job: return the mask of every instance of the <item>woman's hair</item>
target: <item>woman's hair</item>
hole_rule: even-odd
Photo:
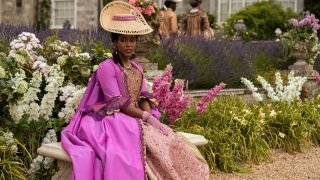
[[[113,49],[112,53],[113,59],[113,61],[117,64],[119,63],[122,67],[123,65],[120,59],[119,52],[118,54],[116,49]],[[116,41],[118,41],[118,40],[121,35],[121,34],[111,32],[111,39],[114,44]]]
[[[198,5],[202,3],[202,0],[190,0],[189,3],[193,8],[197,7]]]

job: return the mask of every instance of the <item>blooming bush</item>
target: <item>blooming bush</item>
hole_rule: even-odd
[[[299,152],[304,148],[310,145],[319,145],[320,141],[320,115],[318,112],[320,109],[319,99],[307,100],[303,101],[296,99],[290,103],[284,102],[275,102],[265,101],[261,103],[247,103],[241,98],[234,96],[218,96],[214,101],[210,102],[206,109],[203,113],[199,114],[193,106],[185,111],[174,126],[175,130],[204,135],[209,143],[200,149],[207,161],[212,171],[219,169],[228,172],[246,172],[251,171],[243,164],[247,162],[250,164],[268,161],[272,155],[272,149],[284,149],[290,153]]]
[[[80,46],[68,44],[68,42],[59,40],[56,36],[47,37],[45,41],[41,42],[33,33],[23,32],[17,38],[11,41],[8,55],[0,55],[0,87],[2,90],[0,93],[0,107],[1,114],[0,121],[1,127],[9,129],[13,132],[15,137],[25,144],[26,148],[34,160],[27,158],[27,154],[23,153],[19,156],[26,167],[30,162],[30,168],[27,174],[34,179],[44,179],[53,175],[56,169],[53,159],[37,156],[36,149],[42,144],[57,142],[56,132],[60,132],[72,116],[80,100],[91,73],[97,69],[96,65],[107,57],[111,55],[111,51],[100,44],[96,44],[96,48],[89,51],[92,52],[83,52]]]
[[[275,39],[276,35],[274,31],[279,28],[285,32],[288,28],[288,19],[292,17],[297,17],[297,14],[293,10],[289,8],[285,10],[281,7],[279,3],[274,1],[259,1],[261,2],[256,2],[251,5],[245,7],[235,13],[231,14],[227,21],[225,33],[232,38],[236,35],[235,25],[239,20],[243,20],[243,21],[246,26],[246,31],[242,32],[239,34],[243,39],[248,40],[270,40]]]
[[[164,15],[162,11],[158,7],[157,3],[152,0],[129,0],[128,3],[132,5],[138,9],[144,17],[149,24],[154,30],[153,34],[153,38],[152,40],[155,44],[159,45],[160,43],[160,36],[158,31],[160,26],[160,24]]]
[[[54,173],[54,169],[50,169],[53,163],[54,159],[53,159],[49,157],[44,157],[40,155],[37,156],[37,157],[33,159],[32,163],[30,165],[29,174],[32,179],[38,178],[45,177],[49,174],[53,175]],[[47,144],[57,142],[57,138],[56,133],[54,129],[50,129],[52,130],[49,130],[44,138],[43,137],[42,144]]]
[[[290,103],[295,100],[300,98],[300,93],[302,89],[303,84],[307,81],[307,78],[305,77],[294,76],[294,72],[292,71],[291,71],[288,76],[288,84],[285,86],[283,83],[283,81],[279,72],[275,72],[275,88],[272,87],[263,77],[259,76],[258,76],[257,80],[259,81],[262,86],[262,87],[266,92],[268,97],[273,101],[278,102],[276,101],[281,101]],[[256,101],[263,101],[264,98],[262,94],[258,92],[258,90],[253,84],[250,80],[247,79],[242,77],[241,80],[247,88],[251,91],[252,91],[253,96]]]
[[[128,4],[135,6],[142,14],[147,21],[151,21],[156,19],[158,8],[157,3],[152,1],[153,0],[129,0]]]
[[[319,115],[318,111],[320,107],[319,99],[305,100],[302,102],[299,98],[301,88],[307,78],[295,77],[292,71],[288,77],[288,84],[285,86],[279,72],[276,75],[275,89],[263,78],[259,75],[258,79],[271,101],[262,101],[264,97],[253,84],[252,82],[242,77],[242,81],[253,93],[254,98],[260,102],[247,103],[241,98],[233,96],[223,96],[217,97],[215,101],[210,101],[212,93],[203,97],[199,102],[195,108],[191,107],[183,113],[174,127],[178,130],[204,135],[209,141],[207,145],[201,150],[213,171],[216,167],[227,172],[246,172],[250,170],[242,166],[244,162],[253,162],[258,163],[269,159],[271,155],[271,149],[276,148],[283,148],[289,152],[301,151],[302,147],[314,144],[319,144],[320,140],[320,130]],[[221,84],[212,89],[211,92],[217,92],[225,85]]]
[[[168,117],[169,122],[173,124],[181,116],[182,112],[186,109],[190,102],[191,98],[189,95],[184,95],[183,91],[184,85],[184,81],[179,79],[175,80],[175,84],[172,91],[170,91],[170,89],[172,81],[172,67],[170,64],[165,68],[164,73],[162,76],[158,76],[154,79],[152,89],[154,95],[158,101],[158,106],[159,110],[163,111]]]
[[[310,14],[312,15],[308,15],[304,18],[299,21],[298,19],[292,18],[289,21],[293,28],[288,31],[289,32],[284,33],[282,38],[281,39],[282,41],[291,53],[295,53],[295,51],[300,52],[301,52],[307,55],[308,59],[307,60],[309,63],[313,65],[317,56],[319,53],[319,48],[320,48],[318,35],[317,32],[320,28],[319,19],[316,18],[314,14]]]
[[[13,133],[11,132],[6,132],[0,131],[0,155],[1,159],[0,168],[0,175],[1,179],[7,179],[5,178],[12,179],[26,179],[25,177],[27,174],[27,169],[23,163],[21,159],[17,154],[19,150],[25,151],[25,147],[16,139],[13,137]],[[19,146],[20,148],[17,147]]]

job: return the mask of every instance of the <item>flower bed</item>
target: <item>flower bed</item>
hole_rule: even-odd
[[[33,33],[23,33],[14,38],[8,45],[7,51],[0,54],[0,115],[0,150],[6,162],[14,162],[16,174],[22,177],[26,176],[37,179],[49,178],[56,170],[56,165],[52,159],[36,155],[36,149],[42,144],[50,143],[59,140],[59,132],[68,122],[78,104],[91,73],[96,70],[96,65],[111,54],[105,43],[86,45],[74,41],[74,44],[62,41],[54,35],[40,41]],[[226,85],[222,84],[212,89],[196,106],[189,106],[189,96],[185,96],[183,92],[184,81],[176,80],[174,87],[170,89],[172,81],[171,69],[169,65],[164,76],[156,78],[153,89],[159,100],[164,99],[159,107],[164,113],[164,122],[170,122],[175,129],[203,135],[209,140],[209,144],[201,149],[212,169],[219,168],[230,172],[242,170],[238,163],[246,161],[258,162],[267,159],[270,155],[268,150],[272,148],[284,148],[290,152],[296,151],[309,144],[319,144],[320,140],[319,104],[318,99],[302,101],[298,99],[299,95],[291,96],[290,103],[281,101],[265,101],[247,104],[243,100],[233,97],[225,97],[213,98]],[[229,71],[234,79],[247,73],[235,74],[231,73],[233,65],[222,66],[227,57],[223,49],[230,53],[237,52],[238,46],[244,46],[239,42],[232,43],[224,40],[221,45],[216,41],[209,42],[199,41],[216,47],[225,59],[209,64],[205,64],[205,52],[211,52],[213,47],[205,47],[202,43],[194,44],[192,48],[185,45],[193,41],[189,39],[178,39],[179,46],[172,46],[171,52],[183,52],[178,57],[188,57],[187,52],[192,53],[193,48],[203,47],[206,51],[200,52],[198,60],[204,64],[184,60],[172,55],[174,62],[179,62],[187,67],[194,68],[193,66],[188,66],[188,62],[198,65],[218,68],[220,66],[223,71]],[[176,64],[173,69],[173,74],[178,77],[179,73],[187,73],[186,69]],[[247,51],[256,47],[260,51],[269,52],[267,47],[251,46],[247,44]],[[260,78],[264,88],[273,94],[269,84]],[[282,85],[283,89],[297,88],[294,83],[287,85]],[[236,59],[240,68],[247,68],[240,59]],[[211,73],[209,68],[202,71],[207,71]],[[93,47],[85,51],[86,47]],[[164,47],[170,51],[170,47]],[[176,103],[168,103],[169,100]],[[5,174],[9,171],[1,171]],[[275,54],[280,52],[274,50]],[[201,71],[196,71],[199,75]]]
[[[319,145],[320,141],[320,118],[318,113],[320,105],[318,99],[303,102],[297,99],[290,104],[283,102],[270,102],[247,104],[243,100],[236,97],[228,96],[219,96],[216,100],[209,104],[206,110],[199,115],[193,107],[185,112],[174,127],[180,131],[184,131],[203,135],[210,142],[200,150],[204,155],[212,170],[219,169],[229,172],[247,172],[251,169],[241,166],[245,162],[252,162],[257,163],[268,160],[272,157],[271,149],[283,148],[290,153],[298,151],[313,144]]]
[[[6,162],[14,161],[17,163],[15,168],[17,176],[23,177],[27,175],[31,178],[42,179],[50,177],[55,172],[56,167],[52,159],[36,155],[36,150],[41,144],[45,144],[57,141],[59,133],[73,115],[84,91],[89,78],[92,72],[96,70],[99,63],[111,55],[111,50],[107,48],[103,42],[86,39],[86,44],[74,41],[74,46],[57,38],[59,34],[46,37],[42,42],[33,34],[28,32],[23,32],[17,36],[11,41],[7,52],[0,53],[0,111],[1,115],[0,120],[0,131],[8,133],[12,132],[17,141],[23,144],[20,149],[15,151],[12,156],[5,156],[6,152],[6,148],[1,150]],[[4,177],[9,176],[9,171],[2,171]],[[7,143],[3,146],[1,142],[1,147],[14,147]],[[11,39],[9,32],[5,41]],[[82,50],[89,48],[88,53]]]

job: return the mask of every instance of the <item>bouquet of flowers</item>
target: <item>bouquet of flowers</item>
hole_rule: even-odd
[[[141,13],[149,24],[154,30],[153,36],[153,42],[158,45],[160,44],[160,37],[158,31],[161,22],[164,15],[160,8],[158,8],[158,6],[156,2],[153,2],[153,0],[129,0],[128,3],[133,6],[137,8]]]
[[[292,29],[287,32],[283,34],[282,40],[288,48],[290,51],[291,49],[296,52],[300,52],[306,54],[308,59],[307,59],[310,64],[314,64],[314,60],[315,60],[319,52],[319,39],[317,35],[317,32],[320,28],[319,19],[316,18],[314,14],[309,14],[311,15],[306,15],[303,19],[299,20],[292,17],[289,21],[292,26]]]

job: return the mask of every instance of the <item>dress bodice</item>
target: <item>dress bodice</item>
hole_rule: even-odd
[[[137,107],[138,107],[138,104],[141,87],[142,81],[142,73],[138,70],[132,66],[129,68],[124,68],[124,72],[126,76],[127,84],[127,89],[130,97],[131,103],[132,104]]]

